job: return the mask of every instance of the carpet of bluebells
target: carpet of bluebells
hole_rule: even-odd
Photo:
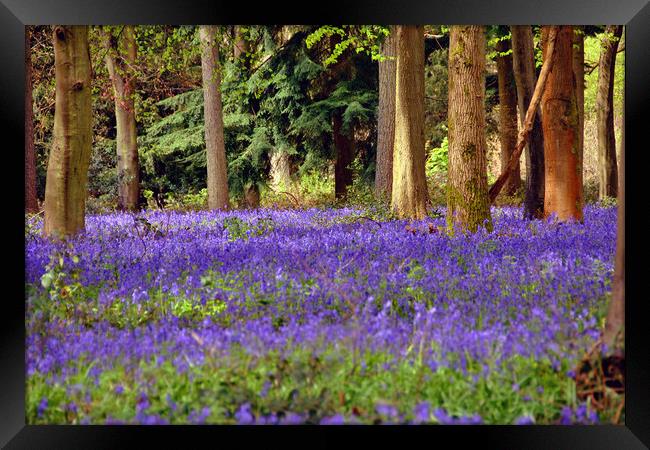
[[[587,404],[576,401],[575,365],[598,338],[610,296],[616,236],[616,208],[586,206],[584,224],[523,220],[519,208],[492,208],[494,232],[447,233],[442,215],[417,222],[378,219],[367,211],[352,209],[268,210],[181,213],[152,211],[86,217],[86,232],[64,243],[42,238],[39,218],[28,220],[26,230],[27,422],[32,423],[117,424],[121,423],[358,424],[470,424],[597,423],[606,420]]]

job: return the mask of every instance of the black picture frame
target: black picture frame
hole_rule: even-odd
[[[210,0],[65,0],[54,2],[31,0],[0,0],[0,36],[3,54],[0,72],[0,109],[2,116],[4,157],[9,160],[2,178],[4,206],[9,209],[2,223],[6,225],[3,287],[10,286],[0,306],[0,444],[6,448],[117,448],[137,445],[189,447],[194,439],[203,439],[211,445],[225,445],[225,439],[237,441],[237,448],[245,447],[255,439],[267,447],[272,444],[306,447],[327,447],[349,442],[350,437],[361,440],[363,447],[379,444],[394,446],[417,440],[433,447],[443,439],[454,443],[454,447],[470,444],[479,448],[530,449],[639,449],[650,447],[650,366],[647,318],[643,311],[646,271],[645,255],[647,227],[643,214],[645,192],[643,154],[647,147],[644,130],[649,122],[647,111],[650,100],[650,4],[647,0],[590,1],[586,0],[464,0],[387,0],[379,4],[372,0],[312,2],[296,5],[274,2],[258,5]],[[20,292],[24,292],[24,216],[22,149],[24,145],[24,25],[57,24],[203,24],[333,23],[532,24],[626,24],[625,126],[627,202],[626,217],[626,421],[625,426],[464,426],[378,427],[356,426],[331,427],[301,426],[296,427],[196,426],[151,427],[141,426],[25,426],[25,343],[24,304],[19,301]]]

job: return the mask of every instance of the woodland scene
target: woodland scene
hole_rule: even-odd
[[[624,283],[624,128],[625,32],[620,25],[196,25],[50,25],[25,27],[25,238],[26,422],[32,424],[623,424],[625,420]]]

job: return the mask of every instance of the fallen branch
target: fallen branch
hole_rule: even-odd
[[[548,75],[552,67],[558,26],[551,26],[549,33],[547,45],[547,57],[544,62],[538,79],[526,114],[523,128],[519,134],[517,144],[503,172],[489,190],[489,203],[493,203],[516,166],[523,150],[526,144],[532,128],[536,112],[539,106]]]
[[[381,223],[365,215],[358,215],[357,218],[361,219],[365,219],[370,221],[373,222],[380,227],[381,227]]]
[[[613,424],[618,424],[621,416],[622,410],[625,404],[625,398],[623,398],[618,408],[612,421]]]
[[[44,209],[36,213],[27,213],[32,216],[28,218],[28,223],[30,223],[35,219],[41,215],[44,214]]]
[[[300,203],[294,195],[289,192],[285,191],[275,190],[273,188],[269,187],[269,188],[272,192],[284,194],[290,197],[293,201],[296,207],[300,208]]]

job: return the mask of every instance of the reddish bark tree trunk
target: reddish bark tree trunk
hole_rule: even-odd
[[[556,215],[558,220],[565,221],[571,219],[583,221],[582,202],[581,168],[578,150],[579,141],[578,134],[578,113],[572,65],[573,28],[569,26],[561,26],[558,31],[555,47],[554,60],[542,98],[542,122],[544,135],[545,189],[544,216]],[[543,52],[545,58],[547,53],[546,42],[550,27],[542,27]]]
[[[517,144],[505,169],[489,190],[489,197],[490,203],[494,202],[501,189],[507,180],[510,173],[517,166],[522,151],[527,142],[532,130],[534,120],[537,116],[537,112],[545,86],[554,58],[549,57],[554,51],[557,32],[557,26],[552,26],[548,34],[547,41],[547,48],[546,52],[547,56],[539,75],[528,108],[526,112],[522,130],[519,134]]]

